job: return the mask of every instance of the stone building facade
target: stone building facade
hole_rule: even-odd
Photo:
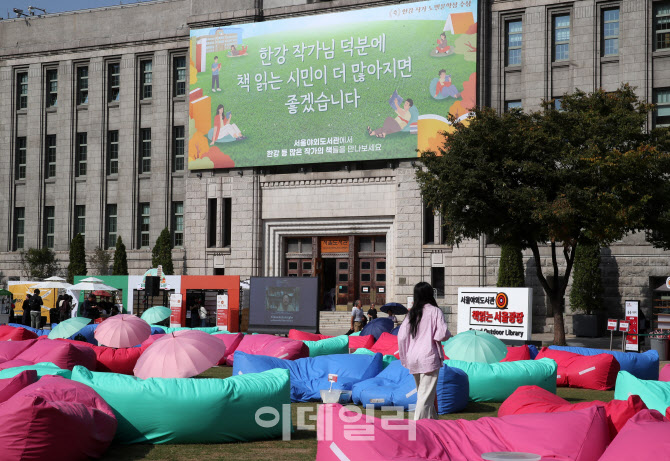
[[[440,221],[425,210],[414,176],[414,161],[384,161],[188,172],[183,165],[188,154],[181,129],[188,131],[187,78],[182,59],[188,60],[189,28],[219,26],[381,5],[392,2],[363,0],[314,1],[310,0],[157,0],[143,3],[0,21],[0,185],[0,270],[3,278],[20,276],[20,248],[51,246],[65,268],[70,239],[84,229],[87,251],[110,247],[115,236],[121,236],[128,249],[131,274],[142,274],[151,264],[151,247],[163,228],[170,227],[177,244],[173,256],[178,273],[252,276],[320,275],[331,285],[348,287],[337,303],[350,304],[352,299],[407,301],[416,282],[427,279],[440,288],[440,301],[454,324],[457,287],[495,285],[500,250],[482,238],[453,248],[444,244]],[[665,48],[657,24],[669,2],[650,0],[628,1],[479,0],[479,103],[503,110],[510,107],[536,108],[542,99],[551,99],[573,89],[616,88],[624,81],[635,85],[641,97],[662,102],[670,83],[670,44]],[[603,251],[603,271],[608,307],[619,315],[623,299],[640,299],[643,307],[650,308],[654,283],[670,274],[670,255],[646,244],[643,234],[635,234]],[[534,274],[531,257],[527,255],[527,283],[534,288],[534,331],[551,331],[552,319]],[[324,241],[349,248],[332,254],[322,253]],[[664,123],[662,112],[648,123]]]

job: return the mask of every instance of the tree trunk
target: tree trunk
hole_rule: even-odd
[[[567,345],[565,338],[565,332],[564,317],[563,306],[560,299],[555,299],[553,297],[550,301],[553,309],[554,319],[554,345],[563,346]]]

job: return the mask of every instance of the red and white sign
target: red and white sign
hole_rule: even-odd
[[[607,328],[608,331],[615,331],[617,330],[618,320],[616,319],[608,319]]]
[[[619,331],[624,332],[628,332],[629,330],[629,322],[627,322],[621,321],[619,324]]]
[[[217,295],[216,308],[216,316],[217,320],[216,325],[222,329],[227,330],[228,326],[228,294],[226,293],[222,295]]]
[[[170,323],[171,327],[181,327],[182,305],[182,297],[181,293],[174,293],[170,295],[170,300],[169,298],[171,312]]]
[[[457,329],[459,333],[464,331],[473,330],[484,331],[501,339],[516,340],[531,340],[532,312],[532,288],[478,287],[467,288],[458,287],[458,318]]]
[[[639,331],[638,321],[639,311],[639,301],[627,300],[625,303],[625,316],[626,320],[629,324],[628,334],[626,338],[626,344],[625,349],[628,351],[632,351],[639,352],[639,339],[638,335]]]
[[[338,379],[338,375],[336,374],[328,374],[328,381],[332,383],[336,383]]]

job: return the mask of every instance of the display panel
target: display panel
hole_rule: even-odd
[[[287,333],[291,328],[317,333],[319,325],[319,314],[317,305],[318,287],[318,278],[314,277],[251,277],[250,282],[250,312],[249,331],[253,332],[276,333]]]

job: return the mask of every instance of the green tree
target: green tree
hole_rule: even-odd
[[[644,229],[665,231],[654,244],[670,244],[670,177],[669,130],[644,131],[652,107],[639,100],[630,86],[624,84],[617,91],[609,93],[599,90],[589,94],[580,91],[562,96],[562,110],[557,110],[552,101],[544,102],[540,111],[528,113],[515,110],[501,114],[490,108],[474,108],[474,116],[467,123],[456,123],[454,132],[445,141],[439,152],[424,152],[423,168],[417,168],[417,179],[426,202],[442,214],[452,243],[486,234],[497,244],[517,244],[532,251],[536,274],[553,310],[555,344],[565,344],[564,318],[565,292],[578,246],[584,242],[606,246],[630,233]],[[545,277],[540,250],[543,245],[548,246],[550,264]]]
[[[161,264],[164,275],[173,275],[174,271],[172,259],[172,238],[169,229],[165,227],[156,241],[156,243],[152,250],[152,267],[157,267]]]
[[[525,287],[523,260],[522,253],[520,247],[516,245],[506,244],[501,245],[501,253],[497,284],[498,287]]]
[[[584,243],[576,249],[573,278],[570,294],[570,306],[572,311],[590,314],[603,309],[603,291],[600,266],[601,259],[600,246],[596,244]]]
[[[89,261],[91,265],[94,269],[95,273],[99,275],[108,275],[111,261],[112,257],[109,252],[105,250],[101,247],[97,246],[94,250],[93,254],[90,256]]]
[[[56,260],[55,252],[49,248],[43,248],[39,249],[31,248],[24,252],[22,251],[20,255],[25,276],[35,279],[44,279],[55,275],[59,272],[60,268]]]
[[[112,272],[112,275],[128,275],[128,265],[127,261],[126,248],[122,240],[121,236],[118,236],[116,242]]]
[[[67,271],[67,281],[70,283],[74,283],[74,276],[79,275],[86,275],[87,271],[85,245],[84,237],[79,233],[74,236],[70,244],[69,259],[69,263]]]

